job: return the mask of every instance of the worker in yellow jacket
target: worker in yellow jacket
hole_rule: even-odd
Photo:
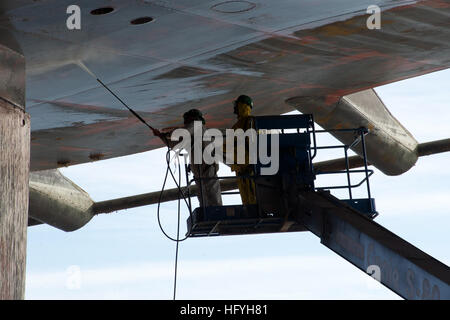
[[[249,164],[249,150],[248,143],[253,143],[250,140],[246,145],[245,164],[236,164],[231,165],[231,170],[235,172],[238,177],[238,185],[243,205],[252,204],[256,204],[256,195],[255,184],[253,179],[242,177],[245,176],[253,176],[254,174],[253,166]],[[234,112],[237,116],[237,122],[233,125],[232,129],[241,129],[245,131],[250,128],[254,128],[253,119],[251,115],[251,111],[253,107],[253,101],[249,96],[241,95],[234,101]],[[236,157],[236,151],[235,153],[235,159]]]

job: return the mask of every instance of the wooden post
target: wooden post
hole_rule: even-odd
[[[25,69],[24,56],[0,44],[0,299],[23,299],[25,290],[26,241],[29,189],[28,185],[30,154],[30,119],[24,109]]]

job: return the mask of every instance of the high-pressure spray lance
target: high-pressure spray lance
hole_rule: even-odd
[[[168,175],[169,171],[179,191],[180,196],[186,204],[189,210],[189,214],[192,215],[192,211],[190,205],[186,200],[186,197],[180,186],[181,180],[180,170],[180,166],[178,164],[179,176],[179,181],[178,183],[170,167],[170,153],[171,149],[165,138],[158,129],[156,129],[151,126],[138,114],[131,108],[122,100],[90,70],[87,67],[81,60],[74,62],[79,66],[96,80],[130,111],[133,115],[149,128],[153,133],[156,136],[160,137],[163,142],[167,145],[168,149],[166,156],[167,168],[162,189],[160,195],[157,212],[158,222],[160,228],[164,235],[169,239],[177,242],[176,249],[175,271],[174,280],[173,298],[175,301],[176,293],[177,265],[178,257],[178,246],[179,242],[186,240],[189,236],[191,230],[189,230],[185,238],[179,240],[180,216],[180,199],[178,199],[178,217],[177,238],[175,239],[169,236],[164,230],[161,224],[160,220],[160,216],[159,212],[162,194],[167,180]]]
[[[186,197],[179,184],[176,180],[175,176],[174,176],[170,167],[170,157],[169,152],[170,154],[171,149],[167,141],[165,136],[157,129],[151,126],[138,114],[131,108],[121,99],[106,85],[80,60],[75,61],[75,63],[90,75],[97,81],[109,92],[129,110],[132,114],[144,124],[152,131],[154,135],[160,137],[163,142],[167,145],[168,149],[166,156],[167,168],[166,177],[164,181],[163,189],[161,192],[161,196],[166,182],[168,172],[170,172],[172,177],[176,184],[178,188],[180,195],[184,200],[189,209],[191,215],[191,210],[190,205],[186,202]],[[186,239],[187,237],[181,240],[172,238],[167,235],[161,227],[164,234],[170,239],[176,241],[181,241]],[[158,213],[159,211],[159,203],[158,205]],[[158,221],[159,219],[159,213],[158,215]]]

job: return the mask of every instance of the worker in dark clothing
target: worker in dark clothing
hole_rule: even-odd
[[[160,137],[170,148],[176,147],[174,148],[186,149],[189,154],[189,163],[194,176],[194,180],[199,189],[198,198],[201,207],[216,206],[221,206],[222,204],[220,183],[218,179],[217,172],[219,167],[217,163],[207,164],[202,160],[203,151],[210,142],[203,141],[203,136],[205,129],[205,120],[201,112],[196,109],[192,109],[183,114],[184,122],[184,129],[188,130],[191,138],[189,141],[190,145],[186,143],[179,144],[179,141],[173,141],[169,138],[173,132],[165,133],[161,133],[158,129],[153,131],[155,135]],[[195,122],[200,123],[201,125],[201,137],[197,137],[201,139],[201,154],[196,155],[194,148],[194,136],[194,128]],[[211,179],[199,179],[201,178],[213,178]]]

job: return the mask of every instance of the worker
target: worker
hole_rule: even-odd
[[[249,164],[249,151],[248,143],[252,142],[250,140],[246,145],[245,164],[237,164],[236,162],[231,166],[231,170],[235,172],[238,177],[238,185],[243,205],[256,204],[256,194],[255,183],[253,179],[243,177],[246,176],[253,176],[254,174],[253,166]],[[253,107],[253,101],[248,95],[240,95],[233,103],[234,109],[234,113],[237,117],[237,121],[232,127],[234,130],[241,129],[245,131],[251,128],[254,128],[253,119],[251,116],[251,111]]]
[[[189,158],[190,165],[189,166],[194,176],[194,181],[199,188],[198,199],[201,207],[218,206],[222,206],[221,189],[217,174],[218,168],[219,168],[218,163],[208,164],[204,163],[203,159],[196,159],[194,149],[194,127],[196,122],[201,124],[201,153],[200,157],[203,157],[203,151],[209,143],[203,141],[203,134],[205,131],[205,120],[201,112],[196,109],[192,109],[183,114],[184,124],[184,128],[190,133],[190,146],[185,144],[181,144],[181,147],[186,149],[189,154],[190,160]],[[161,133],[159,130],[155,129],[154,134],[159,137],[171,148],[179,146],[178,141],[172,141],[169,138],[173,131],[166,133]]]

